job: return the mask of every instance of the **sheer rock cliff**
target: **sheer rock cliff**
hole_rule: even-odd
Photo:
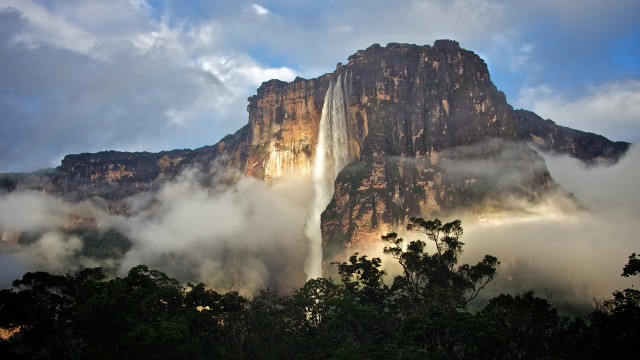
[[[293,82],[266,81],[248,101],[249,122],[246,126],[214,145],[192,150],[175,150],[156,153],[130,153],[110,151],[91,154],[68,155],[56,169],[28,174],[5,174],[0,177],[0,186],[6,190],[36,188],[77,200],[94,197],[106,199],[110,212],[126,213],[126,197],[155,189],[164,181],[174,178],[188,167],[197,166],[205,171],[222,166],[232,166],[247,175],[271,182],[288,175],[310,174],[318,143],[318,135],[327,89],[340,79],[347,123],[349,153],[353,161],[340,171],[334,184],[334,194],[321,219],[324,259],[330,259],[345,250],[357,249],[405,222],[409,216],[446,216],[458,211],[477,212],[509,206],[504,199],[516,197],[533,202],[558,189],[546,168],[543,158],[532,149],[570,155],[589,164],[612,164],[622,156],[630,144],[610,141],[604,137],[563,127],[525,110],[514,110],[492,82],[486,64],[479,56],[450,40],[437,40],[432,47],[391,43],[384,47],[376,44],[349,57],[346,64],[338,64],[333,72],[314,79],[296,78]]]

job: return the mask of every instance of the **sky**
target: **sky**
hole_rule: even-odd
[[[634,143],[640,139],[640,1],[634,0],[401,0],[392,2],[379,0],[185,1],[165,0],[0,0],[0,172],[17,172],[57,166],[65,154],[109,150],[134,151],[157,151],[210,145],[248,123],[247,100],[262,82],[274,78],[291,81],[297,76],[312,78],[333,70],[337,62],[346,62],[348,56],[375,43],[401,42],[430,45],[437,39],[452,38],[487,61],[494,82],[515,108],[526,108],[559,124]]]

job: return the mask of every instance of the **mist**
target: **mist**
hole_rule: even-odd
[[[640,214],[640,197],[637,180],[640,173],[640,147],[632,146],[624,157],[616,165],[588,167],[579,161],[567,156],[554,156],[542,153],[551,176],[562,188],[574,195],[579,207],[571,209],[567,198],[562,191],[552,195],[535,204],[528,204],[528,213],[502,213],[484,218],[462,217],[465,234],[462,241],[466,243],[463,261],[473,262],[485,253],[497,256],[501,262],[496,280],[487,288],[485,298],[501,292],[514,294],[533,289],[538,296],[547,297],[559,307],[566,309],[573,307],[575,311],[589,311],[595,299],[609,298],[612,292],[637,285],[637,279],[620,277],[622,269],[631,253],[640,251],[640,224],[637,220]]]
[[[198,170],[192,169],[183,173],[176,181],[166,184],[150,201],[151,207],[140,211],[129,218],[123,226],[133,242],[131,250],[125,254],[121,264],[121,273],[140,263],[157,268],[183,281],[201,281],[212,287],[223,290],[237,290],[245,294],[250,294],[260,289],[269,288],[286,291],[299,287],[305,280],[304,266],[309,250],[304,231],[311,195],[310,178],[303,176],[280,180],[273,184],[268,184],[254,178],[244,176],[230,170],[215,174],[208,174]]]
[[[536,295],[547,299],[562,311],[581,316],[592,311],[594,299],[610,298],[612,292],[638,285],[638,280],[619,276],[631,253],[640,251],[640,221],[640,194],[637,181],[640,175],[640,148],[633,145],[617,164],[610,166],[589,166],[568,156],[556,156],[539,152],[540,157],[529,164],[522,164],[523,146],[494,139],[483,143],[448,149],[437,164],[453,179],[481,178],[483,182],[493,183],[501,189],[499,206],[490,201],[469,211],[436,216],[444,222],[460,219],[465,232],[461,238],[464,244],[460,263],[476,264],[487,254],[496,256],[501,263],[498,267],[496,277],[485,289],[473,304],[481,304],[501,293],[518,294],[533,289]],[[533,174],[547,169],[559,187],[537,198],[525,198],[518,192],[521,180],[516,177],[523,174]],[[381,257],[383,269],[388,273],[387,282],[402,271],[396,260],[384,254],[383,249],[387,244],[379,241],[357,250],[371,257]],[[425,235],[399,228],[393,230],[407,242],[418,239],[426,241]],[[427,242],[427,251],[431,253],[435,250],[432,244]],[[491,154],[491,160],[486,160],[486,154]]]
[[[114,261],[110,259],[101,260],[91,259],[82,256],[83,243],[78,236],[61,231],[61,229],[82,225],[88,222],[90,226],[115,225],[118,218],[109,215],[90,202],[70,203],[42,192],[30,191],[20,191],[0,194],[0,234],[2,238],[0,245],[0,286],[9,287],[10,283],[27,271],[41,270],[58,273],[65,273],[70,270],[76,270],[83,266],[102,266],[106,268],[113,268]],[[18,238],[27,238],[27,241],[17,244]]]
[[[115,275],[124,275],[131,268],[139,264],[146,264],[182,281],[203,282],[210,287],[225,291],[236,290],[248,296],[260,289],[270,288],[282,291],[289,291],[303,284],[306,278],[304,267],[309,251],[304,229],[311,197],[311,184],[308,176],[297,176],[270,184],[240,174],[233,170],[222,169],[213,174],[194,169],[187,169],[176,179],[163,185],[157,193],[144,193],[127,200],[132,214],[126,217],[107,214],[97,205],[100,201],[90,201],[74,204],[44,193],[31,191],[16,192],[0,195],[0,228],[5,239],[0,245],[0,285],[6,287],[25,272],[39,270],[60,273],[79,270],[84,267],[102,266]],[[61,229],[73,229],[83,220],[102,231],[114,229],[123,234],[131,241],[131,248],[118,259],[96,259],[82,255],[83,240]],[[28,240],[17,243],[17,238],[26,233]]]
[[[308,175],[285,178],[269,184],[225,168],[212,173],[196,169],[188,169],[176,179],[165,183],[157,193],[144,193],[128,199],[130,217],[107,214],[99,201],[70,203],[42,192],[24,191],[0,194],[0,227],[3,231],[3,241],[0,245],[0,285],[6,287],[26,271],[40,270],[61,273],[77,270],[86,266],[101,266],[118,275],[124,275],[133,265],[146,264],[182,281],[201,282],[221,291],[236,290],[248,296],[263,288],[288,291],[298,287],[306,280],[305,267],[310,251],[304,231],[313,196],[311,180]],[[616,165],[589,167],[572,158],[541,153],[551,175],[562,188],[533,202],[508,195],[504,200],[510,204],[499,212],[488,212],[481,215],[454,214],[440,219],[446,221],[460,218],[465,231],[462,240],[465,244],[462,262],[476,263],[486,254],[497,256],[501,262],[497,276],[484,293],[485,300],[501,292],[515,294],[532,289],[540,296],[546,296],[558,306],[586,311],[592,306],[593,298],[608,298],[612,291],[633,286],[638,280],[620,277],[621,270],[631,253],[640,251],[638,237],[640,233],[640,194],[636,180],[640,174],[640,148],[634,145]],[[100,230],[117,229],[131,241],[131,246],[119,259],[96,259],[82,255],[83,241],[78,236],[60,229],[76,226],[83,221],[90,222]],[[515,165],[513,153],[522,149],[507,147],[495,153],[491,164],[459,156],[449,162],[451,176],[474,174],[483,177],[500,176]],[[383,257],[383,265],[392,277],[400,271],[394,259],[382,256],[383,243],[379,241],[361,253]],[[35,238],[18,244],[6,240],[20,233],[35,234]],[[407,240],[420,238],[420,234],[397,230]],[[477,148],[456,149],[459,154],[474,154]],[[545,168],[536,163],[530,168],[536,171]],[[502,182],[503,188],[509,188],[512,184]],[[483,147],[495,148],[494,142]]]

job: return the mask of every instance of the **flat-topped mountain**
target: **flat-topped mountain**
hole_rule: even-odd
[[[270,182],[291,174],[307,174],[313,178],[315,195],[307,231],[309,238],[321,236],[325,260],[346,248],[355,248],[404,223],[409,216],[441,216],[457,211],[480,211],[487,206],[498,210],[506,196],[535,201],[557,188],[542,159],[533,149],[572,156],[589,164],[616,162],[627,150],[629,143],[611,141],[601,136],[563,127],[526,110],[514,110],[492,82],[485,62],[473,52],[463,49],[453,40],[437,40],[432,47],[391,43],[385,47],[375,44],[350,56],[346,64],[338,64],[334,72],[312,79],[297,78],[291,82],[273,80],[263,83],[248,101],[248,125],[214,145],[192,150],[175,150],[156,153],[130,153],[110,151],[66,156],[58,168],[29,174],[7,174],[0,176],[0,186],[6,190],[36,188],[74,200],[97,197],[106,199],[112,212],[127,213],[124,198],[155,189],[164,181],[173,179],[186,168],[196,166],[205,170],[221,166],[230,166],[248,175]]]

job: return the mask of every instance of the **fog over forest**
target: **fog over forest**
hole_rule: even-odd
[[[19,245],[3,244],[0,248],[0,286],[6,287],[26,271],[40,270],[63,273],[89,266],[100,266],[121,276],[138,263],[149,265],[183,281],[200,281],[219,290],[238,290],[246,296],[266,287],[287,291],[300,286],[305,280],[304,265],[310,250],[303,231],[312,196],[310,179],[303,175],[269,184],[224,169],[211,174],[191,168],[155,193],[147,193],[128,199],[133,214],[128,217],[109,215],[94,202],[70,203],[44,193],[28,191],[0,194],[0,228],[39,235],[32,243]],[[553,178],[577,199],[578,204],[562,193],[551,195],[534,205],[510,198],[513,211],[473,216],[461,215],[465,247],[462,262],[475,263],[485,254],[496,255],[501,262],[496,278],[484,294],[488,298],[500,292],[519,293],[532,288],[561,305],[569,302],[572,306],[589,307],[593,298],[608,297],[613,290],[632,286],[634,280],[618,276],[630,253],[638,250],[640,199],[636,183],[640,170],[640,148],[634,145],[617,165],[587,167],[572,158],[543,155]],[[132,246],[120,259],[96,259],[82,254],[83,243],[79,237],[60,231],[72,215],[79,213],[95,217],[101,230],[116,229],[131,239]],[[393,259],[383,257],[383,266],[392,274],[398,270]],[[419,238],[419,234],[398,230],[407,239]],[[380,248],[371,250],[371,256],[381,256],[381,241]],[[508,153],[493,166],[500,166],[500,160],[509,161]]]

